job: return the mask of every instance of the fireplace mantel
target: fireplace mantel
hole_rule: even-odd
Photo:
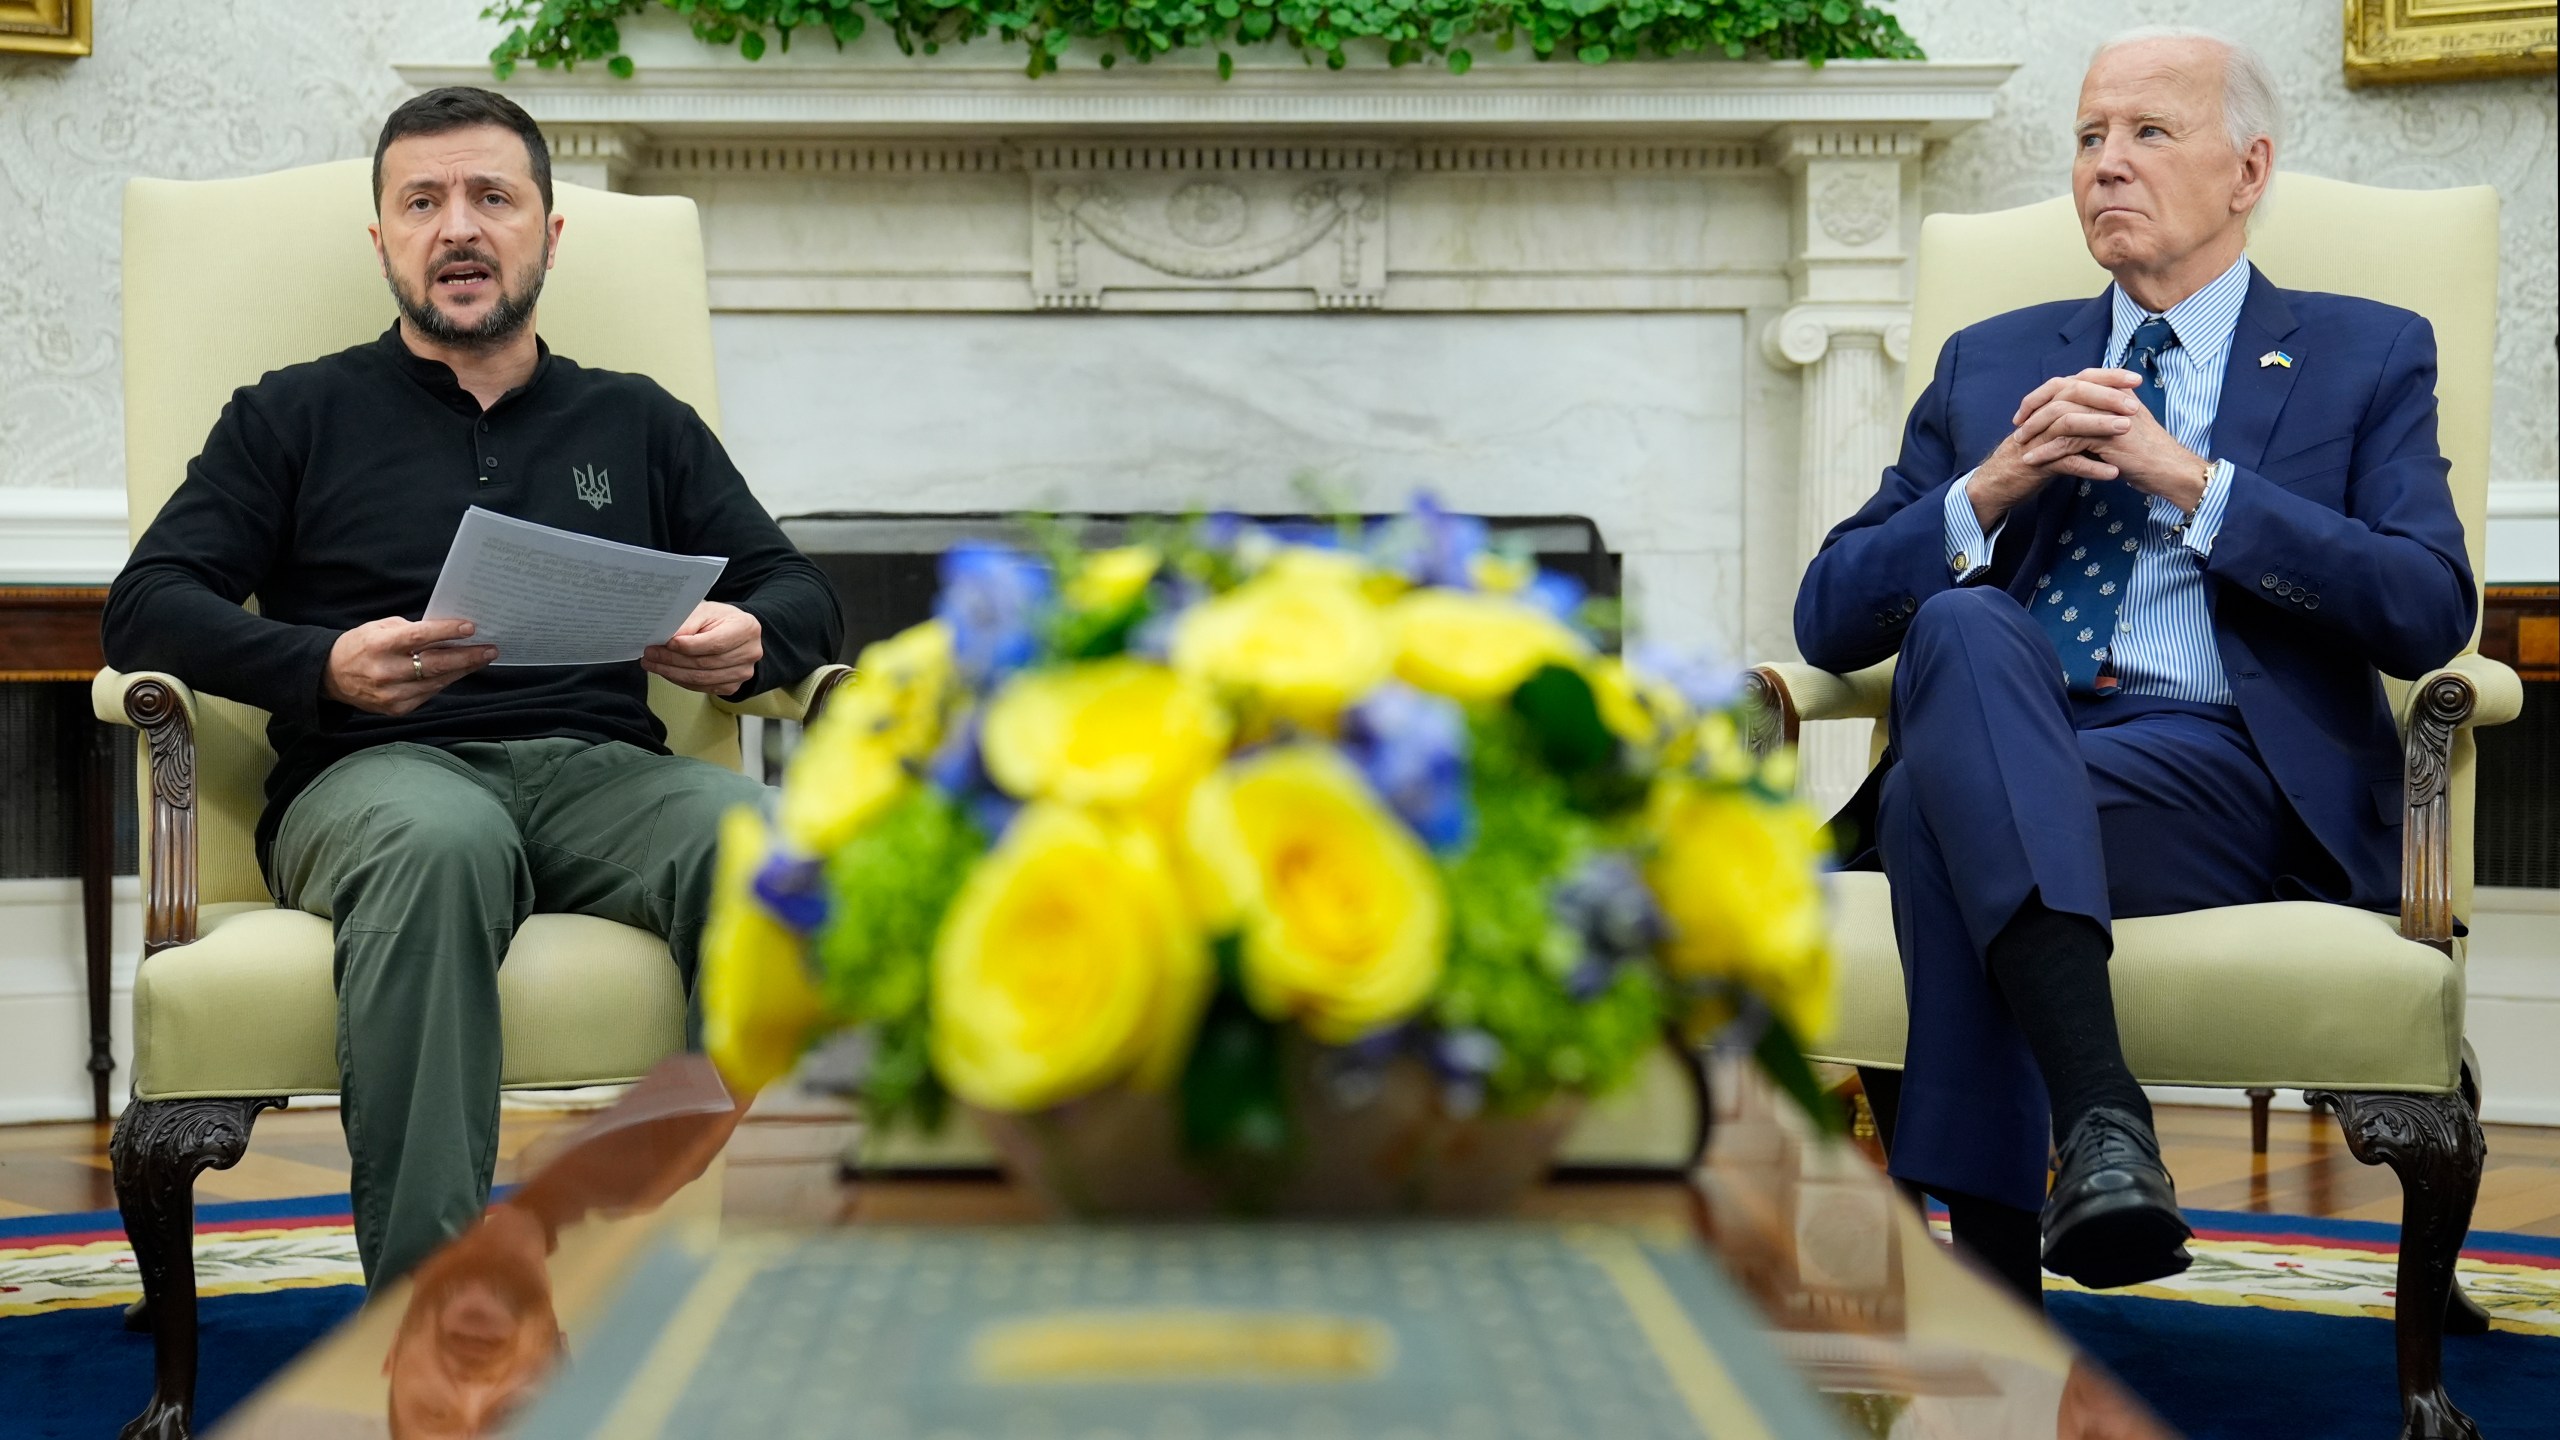
[[[753,62],[697,44],[680,21],[653,11],[623,28],[637,77],[521,70],[502,86],[542,124],[564,181],[693,198],[701,206],[729,446],[774,513],[1297,508],[1308,473],[1354,510],[1398,509],[1417,485],[1483,514],[1587,514],[1624,559],[1629,621],[1643,637],[1739,657],[1789,654],[1791,592],[1815,543],[1871,492],[1898,436],[1922,163],[1929,145],[1990,116],[2011,63],[1639,61],[1593,66],[1481,50],[1470,74],[1363,59],[1332,73],[1269,47],[1245,47],[1226,82],[1205,54],[1100,70],[1095,54],[1070,51],[1057,75],[1025,78],[1018,48],[983,41],[911,58],[874,33],[842,53],[822,40]],[[1816,736],[1804,769],[1817,801],[1840,798],[1863,767],[1863,737]],[[490,84],[485,61],[399,65],[411,85]]]
[[[624,81],[591,64],[574,73],[523,69],[502,87],[546,126],[632,126],[655,138],[1042,135],[1173,131],[1228,136],[1278,130],[1461,136],[1759,138],[1787,125],[1881,125],[1926,139],[1941,139],[1991,116],[1995,93],[2015,66],[2005,62],[1836,61],[1819,67],[1795,62],[1660,61],[1592,65],[1489,54],[1464,76],[1427,66],[1355,65],[1334,73],[1259,46],[1243,51],[1232,79],[1221,81],[1205,57],[1174,57],[1104,71],[1072,51],[1066,69],[1034,81],[1023,76],[1017,51],[984,40],[929,56],[907,57],[869,37],[840,55],[822,40],[751,63],[655,27],[633,27],[638,75]],[[397,66],[413,87],[490,83],[486,63]]]

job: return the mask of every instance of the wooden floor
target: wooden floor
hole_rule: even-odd
[[[2347,1152],[2334,1122],[2324,1116],[2278,1111],[2272,1118],[2269,1153],[2262,1158],[2249,1153],[2246,1111],[2174,1106],[2158,1112],[2160,1135],[2183,1202],[2196,1208],[2397,1221],[2400,1193],[2391,1171],[2359,1164]],[[103,1125],[59,1124],[0,1128],[0,1217],[114,1208]],[[335,1109],[268,1112],[257,1123],[249,1153],[230,1171],[207,1172],[196,1185],[201,1201],[270,1199],[345,1190],[348,1161]],[[2560,1237],[2560,1129],[2488,1125],[2488,1156],[2474,1228]],[[575,1114],[510,1109],[503,1119],[499,1182],[512,1180],[514,1159],[531,1140]]]

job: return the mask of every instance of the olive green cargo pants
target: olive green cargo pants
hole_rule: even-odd
[[[492,1187],[502,1055],[497,973],[516,928],[531,912],[579,912],[646,929],[667,939],[689,993],[707,909],[719,816],[762,791],[753,779],[696,759],[655,755],[627,744],[552,739],[429,746],[401,743],[366,749],[331,766],[289,805],[273,846],[273,872],[280,903],[333,920],[343,1125],[351,1155],[352,1207],[361,1262],[371,1285],[399,1277],[479,1217]]]

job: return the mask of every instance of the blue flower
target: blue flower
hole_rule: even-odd
[[[1549,902],[1558,923],[1579,942],[1581,959],[1566,980],[1567,991],[1578,1001],[1587,1001],[1609,987],[1621,965],[1649,956],[1668,937],[1667,923],[1631,858],[1614,852],[1593,855],[1558,885]]]
[[[1740,699],[1742,671],[1697,652],[1676,650],[1666,645],[1648,644],[1638,646],[1628,658],[1634,669],[1671,685],[1694,711],[1700,713],[1727,708]]]
[[[985,769],[981,744],[982,710],[972,709],[960,723],[953,725],[923,770],[927,781],[964,804],[982,831],[991,841],[1001,835],[1022,805],[995,785]]]
[[[1239,512],[1222,510],[1211,513],[1202,520],[1199,533],[1200,541],[1205,547],[1217,550],[1230,551],[1237,547],[1249,532],[1257,532],[1260,528],[1256,522]]]
[[[1462,847],[1472,834],[1474,817],[1468,784],[1466,723],[1462,709],[1451,701],[1392,681],[1344,712],[1340,744],[1378,794],[1434,849],[1446,851]]]
[[[952,631],[955,665],[973,684],[984,684],[1028,663],[1037,649],[1036,621],[1051,597],[1052,579],[1046,567],[1019,552],[981,542],[961,542],[943,555],[935,613]]]
[[[1572,576],[1540,569],[1531,581],[1523,598],[1532,605],[1545,611],[1561,622],[1579,629],[1581,613],[1588,593],[1583,583]]]
[[[1130,633],[1126,645],[1127,653],[1159,663],[1169,663],[1174,630],[1186,610],[1208,598],[1210,592],[1198,580],[1167,567],[1150,584],[1146,617]]]
[[[1487,1077],[1502,1061],[1505,1051],[1498,1039],[1482,1029],[1468,1028],[1439,1032],[1428,1044],[1425,1059],[1442,1083],[1443,1105],[1453,1114],[1461,1117],[1473,1114],[1482,1107]]]
[[[955,798],[963,797],[990,784],[984,765],[980,746],[981,712],[974,707],[949,728],[924,768],[924,777],[932,784]]]
[[[1389,1069],[1399,1057],[1414,1049],[1420,1033],[1409,1022],[1377,1030],[1341,1046],[1320,1048],[1316,1056],[1317,1079],[1337,1105],[1347,1109],[1365,1106],[1382,1094]]]
[[[1345,548],[1340,529],[1332,523],[1312,521],[1280,521],[1268,526],[1268,532],[1273,539],[1283,545],[1304,549],[1337,550]]]
[[[823,864],[817,858],[791,855],[777,848],[762,864],[752,882],[753,892],[761,904],[786,926],[804,935],[823,927],[829,915],[829,899],[823,884]]]
[[[1418,583],[1457,589],[1475,589],[1471,568],[1472,559],[1486,548],[1490,528],[1481,517],[1448,513],[1428,491],[1416,496],[1412,511],[1420,532],[1420,543],[1410,562],[1409,576]]]

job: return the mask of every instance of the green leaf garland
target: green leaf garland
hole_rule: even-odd
[[[1505,52],[1523,35],[1540,60],[1562,56],[1590,64],[1706,53],[1738,59],[1924,58],[1921,49],[1882,6],[1837,0],[500,0],[483,15],[512,27],[490,54],[494,72],[503,81],[527,60],[545,70],[599,61],[623,79],[635,69],[622,50],[619,21],[656,6],[687,16],[698,39],[757,61],[772,44],[787,51],[797,30],[810,29],[844,47],[865,32],[867,15],[888,27],[902,53],[930,53],[991,34],[1028,50],[1024,70],[1034,78],[1057,70],[1062,56],[1080,39],[1108,47],[1099,62],[1107,69],[1120,52],[1143,63],[1173,51],[1214,50],[1221,79],[1232,75],[1234,46],[1281,43],[1337,71],[1347,65],[1346,44],[1383,43],[1391,66],[1436,59],[1457,75],[1473,66],[1469,40],[1487,36]]]

